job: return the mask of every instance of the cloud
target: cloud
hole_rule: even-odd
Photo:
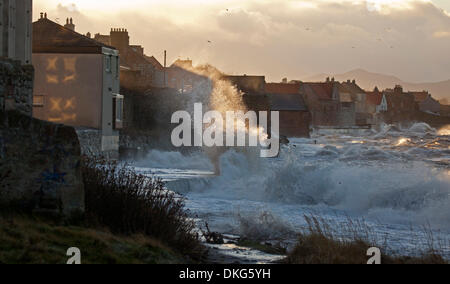
[[[433,35],[436,38],[443,38],[450,37],[450,32],[446,31],[436,31],[438,32],[434,32]]]
[[[197,0],[188,2],[168,1],[141,1],[139,6],[132,5],[119,11],[90,10],[80,4],[73,9],[62,5],[48,12],[51,18],[72,16],[79,32],[108,33],[111,27],[125,27],[129,30],[132,43],[145,45],[146,53],[154,55],[161,60],[164,49],[168,50],[169,62],[179,57],[189,57],[199,64],[208,62],[229,73],[264,74],[271,80],[278,80],[287,76],[293,79],[319,73],[340,73],[356,68],[362,68],[377,72],[392,74],[409,81],[434,81],[450,79],[450,58],[449,15],[428,1],[416,0],[389,1],[371,0],[364,1],[352,0],[288,0],[206,1]]]

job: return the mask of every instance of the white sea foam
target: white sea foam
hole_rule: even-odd
[[[369,137],[317,137],[313,139],[292,139],[290,145],[283,147],[279,159],[260,159],[256,151],[229,150],[220,157],[221,176],[179,179],[169,184],[170,188],[186,195],[189,199],[188,206],[197,214],[211,219],[212,227],[225,232],[271,236],[266,230],[257,230],[259,222],[248,222],[255,216],[261,216],[261,212],[270,212],[273,227],[279,226],[286,228],[283,224],[289,224],[293,229],[304,225],[303,214],[312,211],[318,211],[322,214],[342,218],[348,215],[357,218],[366,218],[371,222],[384,224],[378,228],[380,234],[387,232],[393,235],[399,244],[408,242],[408,225],[417,226],[428,223],[434,228],[450,233],[450,152],[448,139],[438,135],[437,131],[424,124],[417,124],[404,130],[398,127],[386,126],[376,135]],[[177,169],[187,169],[214,170],[206,154],[198,153],[186,156],[176,153],[167,153],[151,151],[147,166]],[[398,146],[400,137],[408,138],[407,143]],[[236,216],[239,212],[241,223],[236,225]]]

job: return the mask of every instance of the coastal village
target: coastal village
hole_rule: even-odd
[[[153,100],[182,100],[192,94],[205,78],[195,73],[192,60],[178,60],[169,66],[165,62],[161,63],[153,56],[145,54],[144,46],[130,44],[132,35],[124,28],[111,28],[110,34],[81,34],[76,32],[76,19],[69,18],[64,25],[53,22],[46,13],[41,13],[39,19],[32,24],[33,35],[32,54],[35,75],[33,97],[33,116],[39,119],[77,127],[80,137],[96,152],[118,152],[121,145],[120,133],[126,133],[131,129],[135,129],[148,113],[141,107],[154,104]],[[399,84],[389,89],[380,90],[376,87],[372,90],[363,90],[354,78],[340,83],[333,78],[326,78],[321,82],[305,82],[285,79],[281,82],[266,82],[265,76],[228,76],[223,73],[223,78],[232,82],[241,93],[248,110],[280,111],[280,134],[286,137],[309,137],[312,130],[336,130],[367,129],[383,123],[387,124],[423,121],[433,125],[442,125],[449,122],[450,113],[448,107],[440,104],[428,91],[404,90]]]
[[[5,9],[4,17],[8,17],[9,12],[17,13],[14,25],[2,25],[2,77],[0,97],[0,110],[5,111],[17,110],[22,114],[55,125],[64,125],[74,129],[73,139],[79,140],[82,154],[102,155],[113,159],[135,157],[154,147],[161,147],[162,141],[170,141],[170,114],[186,107],[187,102],[195,103],[195,94],[211,84],[207,68],[214,69],[219,79],[230,83],[244,102],[246,110],[261,111],[278,111],[280,115],[280,135],[287,138],[300,137],[311,137],[311,133],[345,133],[377,127],[383,124],[406,124],[416,122],[424,122],[437,127],[450,124],[450,106],[443,105],[427,91],[405,90],[399,84],[383,91],[376,87],[372,90],[363,90],[355,79],[339,82],[333,78],[324,78],[322,82],[308,82],[284,79],[280,82],[267,82],[265,76],[245,75],[229,75],[221,73],[211,66],[195,67],[191,59],[179,59],[167,66],[166,56],[162,64],[153,56],[146,54],[143,46],[130,44],[132,37],[126,28],[112,28],[109,34],[93,33],[81,34],[76,31],[76,19],[66,18],[64,26],[52,21],[47,13],[41,12],[37,20],[32,21],[31,1],[18,2],[14,9]]]
[[[147,182],[135,173],[131,173],[124,182],[116,174],[130,173],[112,166],[113,172],[86,158],[101,157],[103,162],[132,160],[146,155],[151,149],[176,150],[170,142],[172,113],[194,105],[200,97],[209,97],[213,85],[226,81],[243,104],[227,110],[278,111],[280,116],[280,135],[285,144],[292,138],[309,138],[322,134],[351,134],[378,128],[385,124],[409,126],[417,122],[423,122],[435,128],[450,125],[450,106],[443,104],[426,90],[406,90],[400,84],[387,88],[363,89],[355,78],[339,81],[330,76],[317,83],[285,78],[278,82],[269,82],[264,75],[226,74],[209,65],[196,66],[192,58],[180,59],[168,64],[166,50],[162,62],[144,49],[125,27],[111,27],[109,34],[98,33],[94,30],[84,34],[77,32],[77,18],[66,18],[61,25],[43,11],[33,20],[32,0],[15,1],[0,0],[0,208],[18,208],[23,211],[53,216],[91,216],[98,226],[123,235],[142,234],[156,238],[150,244],[167,243],[183,256],[199,252],[199,235],[192,220],[174,193],[168,193],[161,180],[153,182],[151,192],[142,199],[140,185],[149,186]],[[99,241],[88,239],[96,252]],[[0,222],[1,226],[17,226],[11,222]],[[113,244],[109,247],[120,247],[121,254],[126,246]],[[136,246],[136,252],[150,246]],[[108,255],[105,262],[117,261]],[[131,193],[123,191],[125,182]],[[211,177],[220,176],[220,171],[216,171]],[[31,238],[24,241],[32,247]],[[208,232],[204,235],[213,234],[206,223]],[[170,211],[166,220],[164,210]],[[89,232],[87,238],[95,235]],[[225,108],[230,106],[222,101]]]

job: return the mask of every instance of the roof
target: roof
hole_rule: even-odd
[[[318,99],[323,100],[332,100],[333,96],[334,86],[334,82],[328,82],[322,83],[324,82],[320,83],[302,83],[305,87],[306,92],[318,97]]]
[[[428,92],[424,91],[422,92],[409,92],[410,94],[414,96],[415,101],[420,103],[421,102],[425,101],[429,96],[430,98],[430,94]]]
[[[300,92],[301,84],[299,83],[267,83],[265,87],[266,91],[266,93],[271,94],[299,94]]]
[[[361,88],[354,82],[344,82],[340,84],[352,94],[358,94],[365,93],[365,91]]]
[[[301,95],[289,94],[268,94],[270,105],[271,110],[274,111],[308,111],[308,109]]]
[[[164,70],[164,68],[162,64],[153,56],[145,56],[146,60],[150,63],[156,68],[160,70]]]
[[[33,23],[33,53],[92,53],[96,54],[101,53],[104,47],[112,49],[116,49],[114,47],[108,46],[62,26],[46,18],[43,18]]]
[[[374,105],[381,105],[383,98],[383,94],[380,92],[366,92],[367,96],[367,103]]]

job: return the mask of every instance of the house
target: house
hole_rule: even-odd
[[[409,94],[413,95],[416,103],[417,103],[420,111],[435,114],[439,114],[441,109],[441,107],[440,103],[436,100],[426,91],[421,91],[423,92],[409,92]]]
[[[338,97],[340,102],[338,116],[338,126],[343,127],[350,127],[356,125],[356,104],[354,98],[354,93],[346,85],[338,83]]]
[[[199,70],[195,70],[192,60],[188,59],[184,60],[178,59],[167,69],[168,83],[168,87],[176,90],[180,94],[191,94],[195,90],[202,84],[211,84],[207,77],[199,74]],[[208,89],[213,87],[212,86],[208,86]]]
[[[339,83],[334,81],[334,79],[330,80],[329,77],[325,82],[301,83],[300,93],[301,93],[312,117],[312,124],[314,127],[325,126],[335,126],[339,125],[339,114],[341,107],[341,103],[339,95]]]
[[[301,84],[275,83],[268,83],[266,86],[266,93],[269,99],[269,105],[270,111],[279,111],[279,119],[280,135],[288,137],[310,137],[310,133],[311,115],[300,92],[301,88]]]
[[[380,114],[387,111],[388,106],[386,96],[381,92],[379,90],[376,86],[375,89],[371,92],[366,92],[366,98],[367,96],[366,105],[367,110],[366,108],[367,113],[371,114],[372,118],[370,122],[370,124],[375,125],[379,123],[380,121]]]
[[[240,90],[245,93],[260,94],[264,94],[266,90],[266,85],[265,76],[233,75],[227,75],[222,78],[229,81],[234,85]]]
[[[372,115],[367,112],[367,96],[365,91],[357,85],[356,80],[348,81],[340,84],[351,94],[351,98],[355,105],[355,124],[358,126],[364,126],[369,125],[372,119]]]
[[[447,105],[441,104],[440,109],[440,115],[446,117],[450,117],[450,105]]]
[[[386,89],[383,93],[386,98],[387,102],[387,112],[383,113],[383,120],[387,123],[406,122],[414,120],[417,109],[414,95],[404,92],[402,86],[396,85],[394,89]]]
[[[161,65],[155,57],[145,55],[143,46],[137,45],[130,45],[130,38],[128,30],[123,28],[112,28],[109,35],[103,35],[98,33],[93,36],[95,40],[109,46],[113,46],[119,51],[121,62],[121,85],[129,89],[147,89],[152,87],[157,88],[165,88],[167,85],[167,77],[164,66]]]
[[[33,63],[36,70],[33,99],[33,116],[39,119],[73,126],[79,129],[90,129],[96,138],[93,147],[102,153],[115,152],[119,150],[119,131],[122,127],[123,117],[122,113],[123,97],[119,93],[119,55],[118,50],[82,35],[69,28],[60,25],[50,20],[45,16],[41,14],[40,19],[33,23]]]
[[[31,24],[32,20],[32,0],[22,0],[18,1],[14,0],[0,0],[0,57],[4,57],[20,61],[22,65],[31,64],[31,52],[32,28]]]

